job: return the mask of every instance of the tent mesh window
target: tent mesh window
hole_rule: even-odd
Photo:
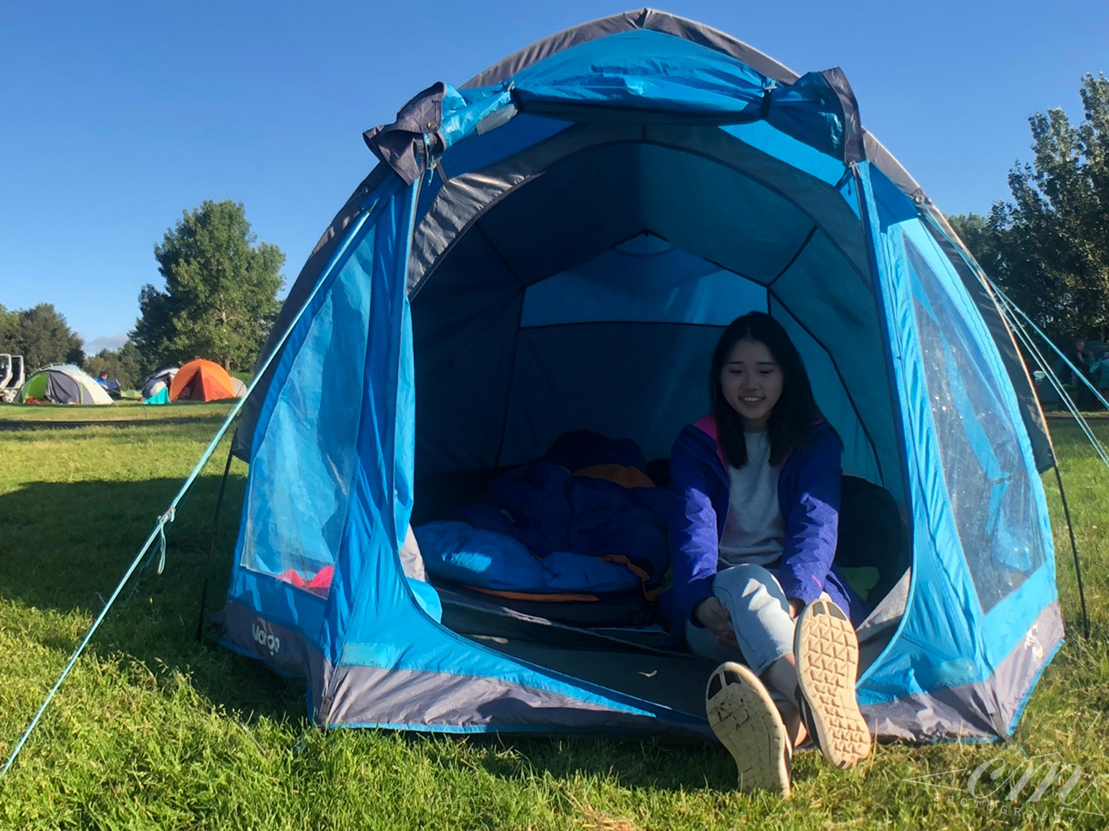
[[[983,611],[987,611],[1021,585],[1045,560],[1029,474],[1017,432],[996,377],[986,369],[989,365],[979,344],[918,248],[903,236],[911,272],[915,311],[924,361],[925,376],[947,489],[959,539]]]
[[[370,300],[364,277],[373,251],[372,239],[366,239],[340,271],[310,325],[267,422],[260,421],[244,515],[241,564],[251,570],[268,574],[325,596],[330,583],[321,572],[334,564],[346,521],[351,485],[357,459],[356,447],[364,379],[341,371],[337,364],[363,366],[367,356]]]

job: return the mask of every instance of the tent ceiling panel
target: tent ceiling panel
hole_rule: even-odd
[[[597,146],[560,160],[513,195],[510,209],[489,211],[480,224],[514,271],[530,284],[577,265],[641,231],[649,231],[686,250],[758,282],[768,283],[785,270],[814,230],[813,220],[780,195],[732,168],[694,154],[637,142]]]
[[[637,439],[651,455],[665,456],[678,429],[706,409],[703,369],[720,328],[747,310],[768,308],[763,282],[770,283],[803,332],[821,334],[809,351],[829,378],[820,383],[846,437],[853,437],[851,469],[878,482],[897,469],[887,381],[859,219],[834,187],[781,163],[716,128],[652,127],[634,131],[611,126],[568,129],[492,168],[459,176],[446,183],[420,224],[414,247],[410,285],[421,286],[413,301],[420,426],[419,474],[514,464],[536,457],[564,430],[586,428]],[[653,415],[623,412],[644,394],[673,417],[663,425]],[[628,336],[645,339],[627,366],[609,363],[608,351],[625,354]],[[471,389],[483,389],[483,400],[457,415],[458,401],[471,401]],[[847,395],[843,384],[865,390],[862,403]],[[830,309],[844,324],[833,332],[826,326]],[[680,343],[667,343],[669,328],[682,333]],[[565,331],[533,332],[532,327],[557,327]],[[523,284],[523,306],[514,305]]]
[[[522,327],[605,321],[686,323],[725,326],[735,317],[735,308],[753,308],[766,303],[764,288],[676,247],[654,235],[640,234],[625,243],[608,250],[592,260],[527,288],[521,322]]]
[[[613,205],[602,224],[588,228],[592,238],[579,240],[589,253],[547,268],[542,278],[577,264],[642,230],[662,231],[624,217],[639,210],[650,222],[667,223],[671,235],[697,234],[701,241],[671,239],[675,244],[739,273],[744,273],[743,257],[749,257],[753,267],[769,271],[771,264],[758,260],[758,246],[751,253],[730,250],[701,251],[724,224],[728,233],[738,221],[728,218],[737,212],[755,213],[772,210],[784,227],[767,227],[768,239],[783,239],[803,224],[806,230],[795,242],[791,257],[814,225],[824,230],[861,274],[869,271],[858,218],[833,187],[748,145],[716,127],[610,124],[569,128],[490,167],[457,176],[446,183],[420,222],[414,238],[408,278],[409,294],[415,293],[443,254],[479,219],[500,247],[499,226],[513,243],[528,227],[510,215],[491,223],[480,215],[522,185],[533,187],[557,162],[601,145],[614,145],[602,156],[584,158],[559,170],[560,181],[546,184],[544,194],[563,195],[564,214],[584,210],[599,214],[599,206],[583,205],[581,197],[571,204],[568,195],[579,186],[596,198],[599,183],[588,178],[576,184],[570,180],[570,170],[624,184],[626,189],[599,194]],[[547,208],[534,232],[554,236],[555,227],[570,228],[577,219],[554,211],[555,204],[542,204],[532,209]],[[659,170],[645,169],[645,159],[658,160],[669,152]],[[607,223],[620,226],[606,235],[602,245],[597,236]],[[472,141],[491,141],[499,130]],[[444,167],[450,171],[451,150],[444,157]],[[605,170],[596,170],[598,159],[609,163]],[[513,212],[525,209],[525,203],[513,203]],[[631,173],[647,175],[647,180],[631,179]],[[656,219],[648,215],[654,198]],[[777,261],[779,269],[788,262],[789,256]]]

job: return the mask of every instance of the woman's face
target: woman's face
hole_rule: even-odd
[[[765,344],[755,340],[741,339],[733,345],[722,368],[719,380],[724,399],[740,417],[745,432],[755,432],[765,429],[771,413],[781,396],[784,384],[784,378],[781,368]]]

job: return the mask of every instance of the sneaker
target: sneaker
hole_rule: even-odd
[[[856,633],[847,616],[834,602],[821,598],[807,605],[798,618],[795,634],[794,649],[799,685],[801,712],[817,745],[826,759],[837,768],[851,768],[868,756],[872,745],[871,735],[859,708],[855,691],[859,653]]]
[[[709,722],[717,737],[734,758],[739,772],[739,789],[745,792],[761,789],[788,798],[790,794],[789,739],[780,715],[766,687],[748,667],[732,662],[724,662],[711,674],[706,691],[706,708]]]

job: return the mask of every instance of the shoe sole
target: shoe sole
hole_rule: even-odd
[[[787,799],[790,795],[789,740],[778,710],[765,687],[748,667],[727,661],[711,674],[706,690],[706,709],[709,722],[717,737],[734,758],[739,772],[739,787],[741,791],[765,790]]]
[[[818,746],[829,763],[841,769],[853,767],[869,755],[872,744],[871,734],[859,709],[855,689],[859,651],[856,633],[845,613],[834,603],[819,598],[804,609],[797,622],[794,648],[800,690],[808,709],[808,713]]]

